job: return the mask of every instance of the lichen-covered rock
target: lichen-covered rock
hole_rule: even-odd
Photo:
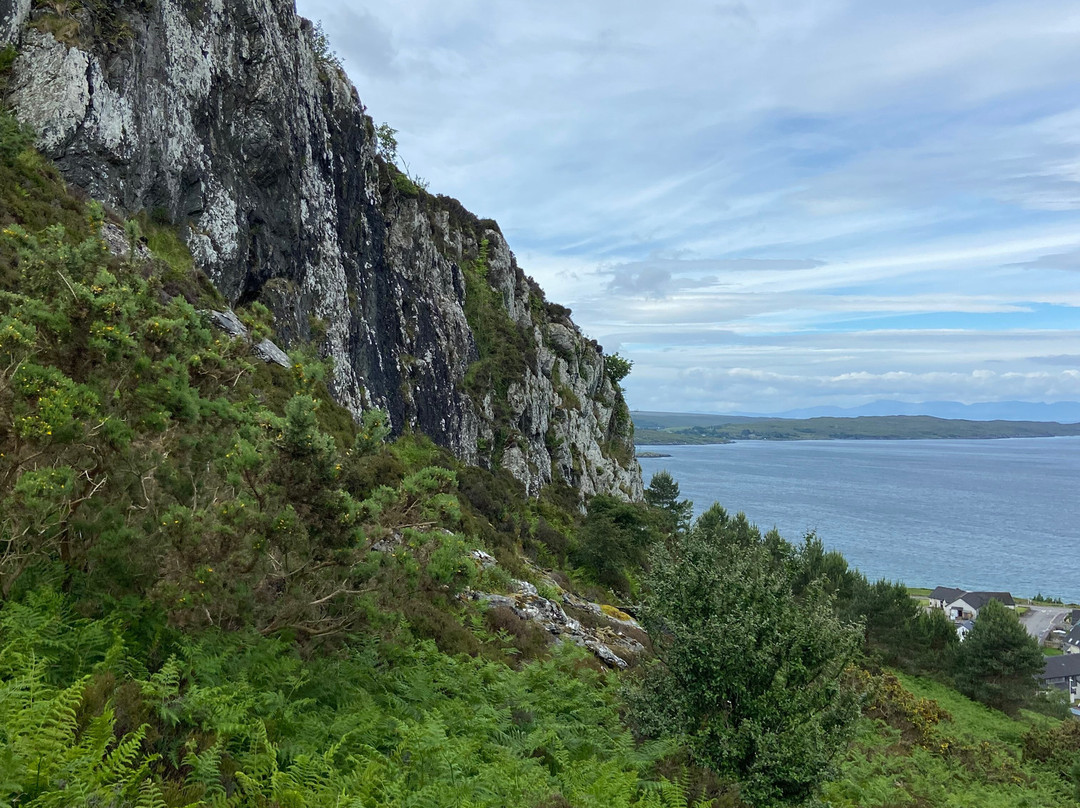
[[[558,603],[540,596],[534,591],[527,591],[531,585],[526,583],[523,594],[503,595],[471,591],[467,592],[465,596],[470,599],[507,608],[521,619],[536,623],[563,642],[570,642],[590,650],[609,667],[623,669],[627,667],[627,661],[614,652],[609,645],[602,641],[596,632],[586,628],[578,621],[568,616]],[[636,650],[627,645],[627,649],[639,653],[644,649],[635,642]]]
[[[253,354],[267,363],[273,363],[286,368],[292,368],[292,363],[288,355],[274,343],[268,339],[264,339],[252,347]]]
[[[526,562],[547,592],[556,592],[563,604],[582,615],[589,622],[589,626],[569,615],[560,603],[542,595],[537,585],[528,581],[515,579],[512,583],[516,593],[507,595],[468,590],[461,595],[462,599],[482,602],[491,606],[507,608],[521,619],[536,623],[561,641],[574,643],[591,651],[608,666],[621,669],[628,667],[627,659],[641,657],[645,652],[644,645],[626,632],[643,634],[642,628],[632,617],[613,607],[585,600],[562,588],[545,571],[530,563]],[[473,550],[470,554],[482,569],[488,569],[497,565],[497,561],[483,550]]]
[[[562,481],[586,495],[602,492],[638,499],[643,491],[622,392],[606,376],[603,353],[523,274],[495,224],[478,220],[455,201],[408,188],[377,155],[374,129],[354,89],[336,66],[316,51],[310,23],[296,16],[292,0],[160,0],[154,3],[97,4],[71,12],[63,3],[31,8],[30,0],[0,0],[0,44],[15,40],[20,54],[10,77],[11,101],[19,117],[37,130],[40,146],[71,182],[119,212],[141,211],[175,223],[199,263],[234,307],[260,300],[275,313],[279,341],[287,346],[311,339],[334,361],[333,394],[356,415],[373,406],[387,410],[394,430],[420,429],[466,461],[508,469],[534,495],[547,483]],[[470,389],[467,375],[480,356],[475,323],[466,316],[466,271],[484,245],[488,261],[484,279],[529,348],[499,392]],[[64,43],[48,33],[63,16]]]
[[[29,13],[31,5],[31,0],[0,0],[0,48],[17,39],[19,32]]]
[[[230,309],[225,311],[214,311],[208,312],[208,317],[213,324],[230,336],[235,337],[247,337],[248,333],[247,329],[233,311]]]
[[[136,260],[145,261],[151,259],[151,252],[147,246],[140,241],[132,245],[128,235],[123,228],[111,222],[106,221],[101,225],[100,235],[106,248],[112,255],[128,258],[134,245]]]

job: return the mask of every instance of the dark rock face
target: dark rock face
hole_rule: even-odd
[[[314,338],[335,363],[334,395],[355,414],[374,406],[387,409],[395,429],[418,428],[469,462],[506,467],[532,494],[558,478],[586,493],[603,492],[638,498],[642,487],[624,401],[604,371],[604,355],[565,318],[549,316],[541,294],[523,275],[494,223],[479,221],[452,200],[397,189],[387,166],[377,156],[372,123],[344,74],[314,50],[311,24],[296,15],[292,0],[128,0],[77,11],[31,10],[29,0],[0,0],[0,45],[13,40],[21,51],[12,73],[10,101],[19,116],[39,132],[39,145],[73,183],[121,212],[144,211],[178,225],[196,260],[234,306],[260,300],[275,313],[279,337],[286,345]],[[479,357],[476,338],[465,314],[465,265],[479,253],[481,239],[488,242],[487,282],[499,293],[511,321],[531,345],[523,373],[510,380],[505,396],[466,390],[466,371]]]

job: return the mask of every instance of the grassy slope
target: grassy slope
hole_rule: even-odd
[[[732,442],[724,439],[709,438],[680,431],[666,431],[639,427],[635,426],[634,437],[635,445],[641,446],[654,445],[703,445]]]
[[[1016,720],[974,702],[938,682],[896,674],[902,685],[916,699],[931,700],[945,710],[948,717],[937,723],[925,702],[911,709],[914,724],[895,717],[863,717],[855,744],[840,766],[841,777],[825,789],[826,803],[837,808],[921,808],[928,806],[940,808],[1066,808],[1078,805],[1076,787],[1051,766],[1024,759],[1022,743],[1025,733],[1035,726],[1054,726],[1058,721],[1026,711]]]
[[[669,745],[637,743],[621,720],[617,684],[585,650],[552,648],[548,632],[454,596],[466,585],[505,592],[510,576],[532,577],[522,554],[558,562],[573,535],[577,514],[550,495],[528,502],[508,477],[462,466],[420,435],[383,444],[375,421],[357,426],[326,394],[326,365],[301,350],[291,372],[255,361],[246,342],[224,338],[196,310],[216,303],[176,240],[157,230],[147,240],[172,260],[110,257],[95,235],[101,214],[68,193],[60,176],[29,147],[30,138],[0,111],[0,520],[0,805],[277,805],[670,806],[688,803],[682,789],[655,774]],[[495,571],[482,571],[467,552],[483,547],[503,562]],[[253,308],[239,315],[264,330],[266,312]]]

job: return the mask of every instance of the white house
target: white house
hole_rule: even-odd
[[[1009,592],[967,592],[958,598],[947,604],[944,608],[949,617],[954,620],[976,620],[980,610],[991,600],[997,600],[1009,609],[1015,609],[1015,602]]]
[[[970,633],[974,626],[974,622],[970,620],[962,620],[956,623],[956,630],[961,643],[965,640]]]

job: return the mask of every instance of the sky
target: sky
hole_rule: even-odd
[[[583,332],[635,363],[623,386],[633,410],[770,413],[816,406],[852,407],[877,401],[1080,401],[1080,3],[1055,0],[848,2],[841,0],[703,0],[510,3],[491,0],[296,0],[299,13],[321,22],[373,119],[398,129],[399,153],[411,174],[499,224],[524,271],[540,282],[549,299],[570,307]]]

